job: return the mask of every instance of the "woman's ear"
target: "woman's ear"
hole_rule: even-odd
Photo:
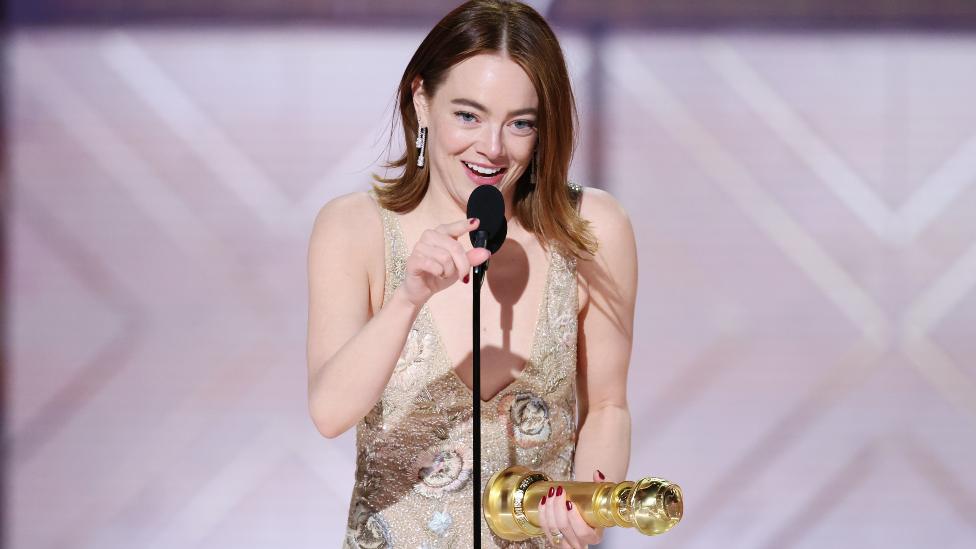
[[[418,120],[418,127],[424,127],[428,126],[429,117],[428,98],[427,94],[424,88],[422,79],[416,77],[412,84],[412,94],[414,107]]]

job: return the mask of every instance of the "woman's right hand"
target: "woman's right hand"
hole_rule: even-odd
[[[474,248],[466,253],[458,240],[462,236],[476,229],[480,223],[478,219],[472,218],[438,226],[423,233],[407,259],[405,279],[400,288],[407,300],[419,308],[434,294],[461,280],[467,283],[468,274],[471,268],[480,264],[490,258],[490,252],[483,248]]]

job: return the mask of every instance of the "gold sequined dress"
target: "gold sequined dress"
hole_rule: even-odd
[[[454,372],[426,304],[413,324],[405,346],[382,397],[357,426],[357,467],[343,548],[459,549],[472,547],[472,392]],[[575,448],[576,416],[577,292],[575,259],[549,245],[549,263],[544,296],[539,308],[531,354],[521,376],[481,406],[482,438],[481,490],[493,473],[516,463],[541,471],[556,479],[571,479]],[[385,237],[386,265],[385,303],[404,279],[407,250],[396,213],[380,208]],[[544,547],[544,539],[512,544],[494,536],[482,518],[482,548]],[[571,187],[577,196],[580,187]]]

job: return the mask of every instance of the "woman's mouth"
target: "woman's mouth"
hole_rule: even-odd
[[[487,184],[494,185],[501,181],[502,177],[507,170],[505,167],[491,167],[473,163],[462,161],[468,176],[475,184],[480,185]]]

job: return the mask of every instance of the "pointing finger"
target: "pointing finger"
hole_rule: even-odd
[[[479,226],[480,222],[477,218],[471,218],[469,219],[461,220],[447,224],[443,224],[437,227],[436,230],[441,233],[450,236],[455,239],[475,229]]]

